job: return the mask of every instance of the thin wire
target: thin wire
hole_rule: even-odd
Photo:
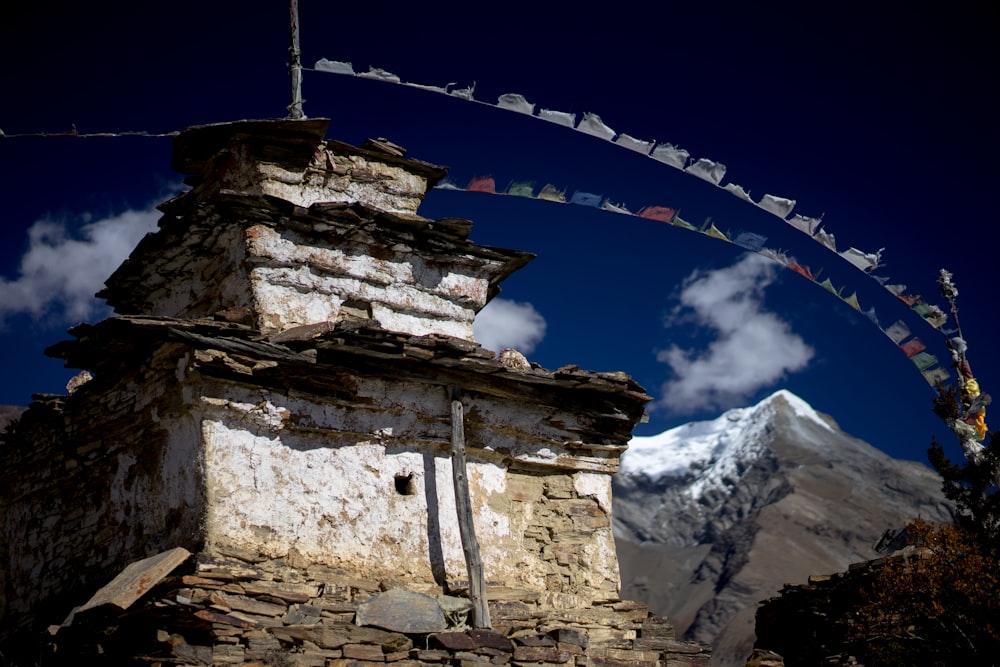
[[[41,138],[106,138],[129,137],[150,137],[154,138],[171,137],[175,137],[179,135],[180,131],[173,131],[165,133],[150,133],[146,131],[96,132],[98,133],[79,133],[74,126],[72,130],[65,132],[42,132],[6,134],[0,129],[0,139]]]

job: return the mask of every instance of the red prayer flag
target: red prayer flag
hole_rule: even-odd
[[[915,337],[909,341],[901,345],[900,348],[908,358],[910,358],[926,349],[926,347],[919,338]]]
[[[495,179],[491,176],[473,178],[465,190],[472,192],[481,192],[491,194],[496,194]]]
[[[639,217],[664,222],[668,224],[672,222],[677,212],[673,208],[658,206],[645,206],[638,214]]]
[[[798,264],[796,261],[793,260],[788,262],[787,267],[792,270],[810,280],[814,281],[815,279],[812,275],[809,267]]]

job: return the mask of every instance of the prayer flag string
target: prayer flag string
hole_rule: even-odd
[[[823,228],[822,217],[807,217],[793,212],[797,202],[793,199],[766,193],[756,202],[745,188],[732,182],[722,183],[727,171],[725,164],[706,158],[693,159],[689,152],[670,143],[644,140],[616,131],[605,123],[597,113],[584,112],[578,121],[577,114],[540,107],[523,95],[509,92],[500,96],[496,104],[474,99],[474,85],[458,89],[455,83],[438,86],[403,81],[401,77],[380,68],[370,67],[367,72],[356,72],[350,62],[321,59],[316,62],[312,71],[353,76],[417,88],[537,118],[599,138],[677,169],[711,184],[775,216],[811,238],[884,286],[889,278],[874,275],[874,271],[884,266],[882,259],[883,248],[870,252],[851,247],[838,253],[834,234]],[[918,295],[905,295],[902,291],[892,292],[934,328],[940,330],[947,321],[947,314],[940,308],[927,303]],[[630,212],[623,206],[614,205],[606,201],[601,207],[617,212]],[[805,267],[799,267],[803,276],[813,279]]]
[[[41,132],[6,134],[0,128],[0,139],[50,138],[67,138],[76,139],[99,138],[140,137],[160,138],[165,137],[175,137],[179,135],[180,131],[174,131],[163,133],[152,133],[145,131],[96,132],[88,133],[79,133],[74,125],[70,130],[62,132]]]
[[[863,315],[894,343],[914,365],[928,383],[933,386],[948,380],[951,374],[944,368],[939,366],[937,357],[925,352],[926,345],[911,333],[909,328],[901,319],[885,329],[881,326],[874,308],[863,310],[855,290],[845,297],[845,288],[835,286],[829,277],[820,282],[809,266],[802,264],[782,251],[766,247],[767,236],[743,230],[734,233],[719,228],[709,217],[700,228],[682,219],[677,208],[658,205],[646,205],[634,213],[623,203],[616,203],[602,195],[577,190],[567,197],[567,190],[548,184],[536,191],[536,181],[510,181],[506,189],[498,190],[493,175],[474,176],[464,187],[449,177],[434,187],[439,190],[471,192],[532,199],[597,208],[608,212],[660,222],[736,245],[746,250],[764,256],[823,288]],[[926,321],[927,317],[921,311],[920,306],[927,306],[921,299],[909,307]]]

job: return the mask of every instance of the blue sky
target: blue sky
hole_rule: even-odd
[[[600,194],[635,211],[647,205],[670,206],[698,227],[710,217],[722,231],[756,233],[877,311],[883,328],[900,318],[944,361],[942,337],[873,280],[780,219],[706,182],[604,140],[493,106],[501,93],[518,93],[547,110],[597,114],[611,128],[641,139],[667,142],[726,165],[725,183],[797,200],[795,213],[822,218],[840,248],[884,249],[882,274],[939,304],[934,281],[941,266],[955,273],[973,368],[988,392],[999,369],[990,347],[997,298],[990,269],[998,134],[988,98],[997,54],[984,17],[963,9],[919,9],[892,2],[858,15],[842,7],[667,6],[651,10],[623,2],[595,11],[510,4],[487,8],[448,4],[393,11],[301,0],[303,62],[309,67],[320,58],[385,69],[412,83],[473,88],[477,104],[416,88],[318,72],[304,73],[305,114],[332,118],[329,137],[353,143],[382,135],[408,148],[409,156],[449,166],[456,184],[489,173],[501,189],[515,179]],[[473,240],[535,252],[539,258],[505,283],[502,297],[518,320],[531,359],[549,368],[571,363],[593,370],[626,370],[654,395],[650,421],[637,432],[647,435],[787,388],[836,418],[845,430],[897,456],[922,460],[931,434],[949,437],[930,412],[931,390],[907,358],[868,320],[813,283],[727,243],[662,223],[578,206],[436,189],[420,211],[428,217],[462,216],[474,220]],[[283,116],[288,99],[286,9],[282,1],[248,11],[246,2],[195,3],[181,0],[158,12],[134,4],[98,3],[53,12],[40,5],[11,8],[0,31],[0,127],[5,133],[145,131],[158,134],[208,122]],[[74,138],[0,139],[0,230],[0,404],[26,404],[32,392],[61,392],[71,372],[41,354],[71,323],[107,315],[89,295],[134,241],[156,222],[153,205],[181,188],[181,177],[170,170],[170,138]]]

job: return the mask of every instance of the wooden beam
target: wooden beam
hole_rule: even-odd
[[[301,60],[301,54],[299,42],[298,0],[290,0],[290,54],[289,71],[291,79],[291,103],[288,107],[288,118],[296,120],[306,118],[302,108],[303,104],[301,88],[302,75]]]
[[[461,398],[461,389],[456,385],[450,385],[452,433],[452,469],[459,528],[463,551],[467,567],[469,583],[469,593],[473,606],[473,614],[472,623],[475,628],[491,628],[491,622],[486,594],[486,585],[478,541],[475,532],[467,471],[464,425],[464,410]]]

